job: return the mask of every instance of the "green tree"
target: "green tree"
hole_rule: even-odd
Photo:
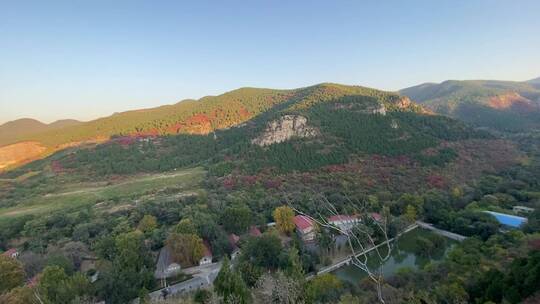
[[[74,266],[72,262],[64,256],[59,254],[56,254],[49,256],[47,260],[47,266],[58,266],[64,269],[65,273],[69,275],[73,274],[74,270]]]
[[[295,229],[294,218],[294,213],[293,209],[288,206],[280,206],[275,209],[273,213],[273,217],[277,227],[282,233],[289,234]]]
[[[201,238],[194,234],[190,234],[178,233],[174,232],[170,233],[166,241],[166,244],[169,249],[174,260],[179,263],[183,266],[187,266],[196,265],[203,256],[204,248],[203,242]]]
[[[289,249],[288,254],[288,259],[289,265],[287,269],[286,270],[287,275],[297,280],[303,280],[304,278],[304,272],[300,258],[298,250],[294,247],[293,247]]]
[[[153,262],[148,249],[145,244],[142,232],[138,231],[134,231],[118,235],[115,240],[114,256],[110,268],[104,270],[96,288],[101,297],[106,298],[108,302],[116,304],[124,303],[138,296],[138,294],[143,287],[152,289],[154,282],[152,270]]]
[[[242,303],[242,304],[250,302],[250,295],[249,290],[242,279],[240,275],[231,269],[230,263],[227,257],[223,261],[222,266],[219,273],[214,282],[214,286],[216,291],[219,295],[223,297],[225,303]]]
[[[308,283],[307,288],[307,298],[309,303],[336,303],[339,299],[340,291],[342,287],[341,281],[334,275],[327,273],[325,274],[319,275],[314,278]]]
[[[246,206],[232,206],[225,209],[222,216],[221,220],[223,224],[226,231],[238,234],[242,234],[246,232],[252,221],[252,215],[250,209]]]
[[[150,304],[151,302],[151,297],[150,299],[148,288],[147,290],[144,286],[140,291],[139,294],[139,304]]]
[[[157,220],[154,216],[146,214],[143,217],[140,221],[138,225],[138,229],[144,233],[149,233],[153,231],[153,230],[157,228]]]
[[[184,234],[197,234],[197,228],[193,222],[189,219],[182,219],[174,228],[174,232]]]
[[[20,286],[24,283],[24,272],[23,265],[15,259],[6,256],[0,255],[0,294],[8,291],[15,287]]]
[[[52,266],[48,266],[45,268],[40,276],[38,288],[40,294],[44,299],[41,299],[47,303],[56,304],[67,304],[71,302],[75,297],[75,295],[69,287],[70,283],[69,276],[65,272],[63,268],[59,266],[54,265]]]
[[[12,289],[8,292],[4,294],[0,294],[0,303],[13,304],[37,304],[39,303],[31,288],[24,286],[26,287],[17,287]]]
[[[260,267],[267,269],[276,269],[280,262],[278,258],[282,251],[282,247],[281,240],[277,236],[270,234],[264,234],[261,236],[256,238],[252,238],[243,246],[241,260],[248,261],[254,265]]]
[[[409,223],[413,223],[416,220],[417,216],[417,212],[416,208],[412,205],[407,205],[405,213],[405,216],[407,220]]]

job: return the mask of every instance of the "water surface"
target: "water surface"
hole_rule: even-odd
[[[431,261],[438,261],[442,260],[452,246],[458,242],[445,237],[446,243],[442,249],[435,252],[429,257],[420,256],[415,254],[416,244],[416,240],[420,237],[426,237],[434,233],[420,227],[401,236],[394,245],[391,256],[382,267],[383,277],[389,277],[396,273],[401,268],[407,267],[413,269],[421,269]],[[333,272],[339,278],[353,283],[357,283],[367,276],[365,272],[352,265],[348,265],[340,268]],[[378,261],[372,253],[369,253],[368,264],[372,270],[377,270]]]

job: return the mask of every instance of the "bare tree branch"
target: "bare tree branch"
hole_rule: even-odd
[[[284,198],[288,206],[299,214],[307,217],[319,226],[340,234],[346,237],[348,246],[351,252],[349,257],[351,264],[365,272],[372,281],[376,284],[378,297],[380,303],[385,303],[382,291],[382,287],[384,280],[382,269],[385,262],[390,258],[392,246],[388,236],[387,229],[388,219],[383,218],[381,222],[375,219],[372,219],[375,224],[376,229],[382,233],[384,240],[377,245],[373,235],[373,231],[363,223],[368,220],[370,216],[364,216],[360,222],[348,229],[338,227],[329,222],[328,216],[336,216],[340,215],[335,205],[329,201],[327,197],[312,189],[308,189],[314,194],[311,198],[313,205],[317,207],[316,214],[311,215],[303,211],[296,207],[286,193],[284,193]],[[360,202],[353,202],[345,193],[344,195],[347,201],[357,214],[365,214],[365,205]],[[368,263],[368,253],[376,252],[371,256],[377,258],[377,269],[371,269]],[[386,247],[385,253],[382,252],[381,247]],[[321,214],[321,209],[325,214]]]

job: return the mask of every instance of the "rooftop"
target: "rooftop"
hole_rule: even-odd
[[[309,217],[302,215],[298,215],[294,217],[294,222],[297,228],[303,230],[304,230],[313,226],[313,222],[312,221]]]
[[[6,251],[7,252],[2,253],[2,255],[7,256],[12,256],[12,255],[17,253],[18,251],[18,250],[14,248],[11,248]]]
[[[235,247],[239,241],[240,239],[241,238],[237,235],[233,233],[229,235],[228,239],[231,246]]]
[[[261,235],[262,235],[262,234],[258,227],[254,226],[251,226],[249,231],[249,235],[252,236],[257,237]]]
[[[339,214],[341,215],[334,215],[329,217],[328,220],[329,222],[348,221],[354,221],[358,220],[358,216],[356,215],[343,215]]]
[[[371,212],[371,217],[376,221],[380,222],[382,220],[382,216],[378,213],[374,213],[376,212],[372,213]]]

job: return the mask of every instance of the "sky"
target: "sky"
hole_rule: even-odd
[[[387,90],[396,90],[426,82],[438,82],[450,79],[493,79],[522,81],[540,76],[540,1],[467,0],[445,1],[315,1],[140,1],[134,0],[94,1],[10,1],[0,0],[0,123],[24,117],[35,118],[45,122],[66,118],[89,120],[116,112],[175,103],[184,99],[218,94],[241,87],[295,88],[325,82],[361,85]]]

